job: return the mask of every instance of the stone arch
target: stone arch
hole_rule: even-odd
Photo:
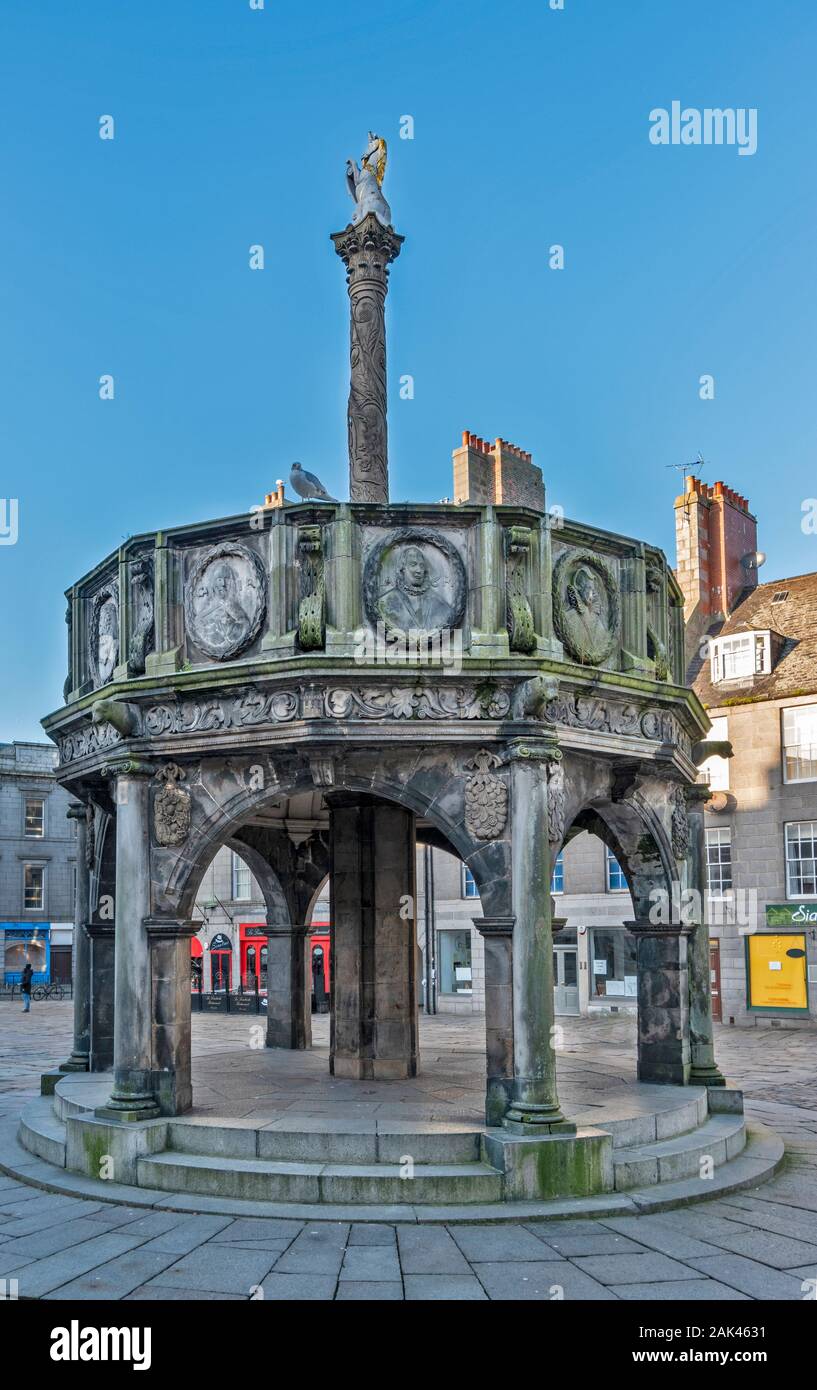
[[[430,786],[421,786],[416,766],[403,781],[394,770],[370,773],[341,767],[331,781],[324,782],[308,769],[295,769],[288,778],[256,791],[242,787],[229,801],[193,821],[188,839],[180,849],[153,849],[160,909],[182,918],[190,915],[198,882],[219,847],[229,841],[251,845],[250,821],[263,810],[303,790],[358,792],[395,803],[428,821],[473,873],[486,913],[500,913],[509,911],[510,846],[506,838],[483,842],[472,838],[464,826],[462,814],[462,793],[457,784],[464,785],[465,775],[459,759],[446,775]],[[451,805],[451,813],[444,808],[443,801]],[[209,807],[213,805],[212,794],[207,797]]]

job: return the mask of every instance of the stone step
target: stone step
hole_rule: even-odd
[[[716,1167],[736,1157],[746,1145],[746,1132],[743,1114],[714,1114],[694,1131],[657,1142],[614,1151],[615,1190],[619,1191],[701,1176],[701,1160],[710,1158]]]
[[[28,1151],[50,1163],[64,1168],[66,1161],[66,1129],[54,1112],[51,1095],[44,1095],[29,1103],[20,1118],[20,1140]]]
[[[247,1200],[302,1203],[403,1204],[423,1203],[442,1204],[492,1203],[502,1201],[503,1175],[484,1163],[428,1164],[415,1163],[412,1178],[402,1176],[399,1163],[347,1164],[279,1161],[222,1157],[207,1163],[207,1156],[169,1151],[138,1159],[139,1185],[159,1190]]]
[[[407,1154],[417,1163],[444,1165],[474,1163],[480,1160],[481,1131],[396,1123],[362,1121],[356,1126],[347,1122],[335,1130],[330,1121],[310,1123],[301,1117],[289,1128],[277,1125],[258,1129],[253,1128],[173,1120],[168,1123],[167,1149],[181,1153],[251,1159],[256,1158],[278,1162],[354,1164],[400,1163]]]

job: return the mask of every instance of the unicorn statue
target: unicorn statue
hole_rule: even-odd
[[[346,167],[346,178],[350,194],[355,202],[356,209],[351,221],[352,227],[359,224],[372,212],[384,227],[391,227],[392,219],[391,210],[381,191],[387,160],[387,148],[385,140],[370,131],[368,147],[362,155],[360,169],[354,160],[348,159]]]

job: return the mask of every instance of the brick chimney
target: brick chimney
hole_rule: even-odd
[[[515,505],[545,511],[545,498],[542,472],[532,461],[532,454],[498,437],[493,444],[468,431],[463,431],[461,447],[453,451],[454,497],[455,502],[470,502],[482,505]]]
[[[744,559],[757,551],[757,519],[750,513],[747,499],[720,481],[710,487],[694,475],[685,477],[685,493],[675,500],[677,578],[685,597],[686,655],[688,665],[698,651],[701,640],[714,624],[728,617],[742,592],[758,584],[757,567],[747,568]]]

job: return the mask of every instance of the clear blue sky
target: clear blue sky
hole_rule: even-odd
[[[39,717],[59,705],[65,670],[64,589],[129,534],[248,509],[298,457],[341,496],[346,488],[347,305],[343,270],[327,237],[350,217],[343,166],[373,127],[390,142],[386,191],[406,246],[393,271],[388,305],[392,498],[438,498],[451,492],[451,452],[464,428],[518,442],[543,466],[549,497],[571,516],[659,543],[673,556],[674,465],[704,454],[708,482],[723,477],[759,512],[767,579],[817,568],[817,538],[800,532],[801,500],[816,495],[815,340],[817,6],[810,0],[571,0],[557,13],[543,0],[381,0],[370,6],[270,1],[258,12],[244,0],[4,0],[0,17],[0,118],[3,176],[0,221],[0,496],[19,498],[19,543],[0,548],[0,740],[41,736]],[[759,150],[750,158],[729,147],[658,148],[648,142],[649,111],[678,99],[686,106],[757,107]],[[250,244],[266,246],[266,270],[248,270]],[[98,400],[100,374],[116,376],[115,401]],[[548,247],[565,244],[566,270],[548,269]],[[700,374],[715,375],[716,400],[698,399]],[[399,400],[398,376],[415,376],[415,399]],[[102,114],[116,120],[115,141],[97,138]],[[414,117],[415,140],[399,140],[399,118]]]

